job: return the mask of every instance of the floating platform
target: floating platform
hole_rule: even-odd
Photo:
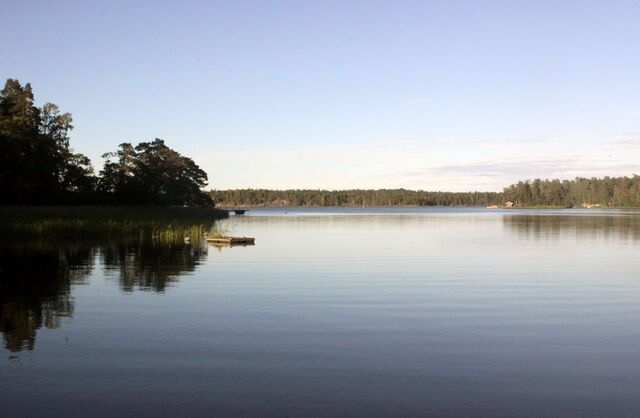
[[[231,245],[255,245],[255,238],[245,237],[218,237],[216,238],[206,238],[207,242],[216,244]]]

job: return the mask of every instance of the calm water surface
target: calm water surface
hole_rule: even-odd
[[[2,330],[0,412],[1,417],[202,416],[629,416],[640,416],[640,211],[593,210],[395,209],[261,209],[226,221],[234,235],[256,236],[256,246],[219,248],[210,245],[144,246],[122,243],[87,246],[49,242],[2,245],[0,260],[0,326]]]

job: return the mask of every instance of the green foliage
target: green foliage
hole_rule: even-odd
[[[80,202],[92,193],[95,180],[89,159],[85,155],[73,153],[69,146],[68,132],[73,128],[71,114],[61,113],[56,105],[47,103],[41,108],[35,107],[33,94],[30,84],[23,86],[17,80],[9,79],[0,93],[0,194],[3,202],[15,204],[33,204],[71,202]]]
[[[605,207],[640,207],[640,176],[635,175],[631,177],[577,178],[573,180],[543,180],[539,179],[522,181],[505,188],[502,193],[490,192],[442,192],[416,191],[401,189],[357,190],[330,191],[324,190],[284,190],[244,189],[211,191],[212,198],[222,206],[354,206],[478,206],[501,205],[508,201],[514,202],[516,207],[570,207],[588,205],[599,205]]]
[[[324,190],[288,190],[241,189],[233,190],[211,191],[214,200],[223,206],[240,206],[245,205],[262,206],[403,206],[485,206],[501,202],[501,193],[489,192],[469,192],[463,193],[416,191],[401,189],[357,190],[330,191]]]
[[[0,233],[4,239],[17,239],[42,238],[59,240],[101,240],[108,239],[165,242],[181,242],[186,236],[195,241],[199,240],[205,232],[211,231],[216,221],[228,217],[227,212],[211,208],[179,207],[166,207],[160,208],[142,207],[42,206],[32,207],[0,207]]]
[[[207,183],[207,175],[190,159],[167,147],[163,140],[157,139],[151,142],[143,142],[134,148],[131,144],[121,144],[118,151],[104,155],[107,160],[99,178],[95,176],[91,161],[84,155],[73,152],[70,146],[69,132],[73,129],[72,118],[69,113],[61,113],[57,105],[46,103],[40,109],[34,105],[34,98],[30,83],[23,86],[16,80],[8,79],[0,94],[0,199],[2,204],[86,204],[165,205],[214,206],[209,194],[201,190]]]
[[[546,180],[536,179],[532,181],[521,181],[504,189],[504,200],[514,202],[516,206],[527,207],[545,206],[566,207],[594,205],[599,205],[605,207],[640,207],[640,176],[635,175],[631,177],[605,177],[601,179],[593,178],[577,178],[573,180]]]
[[[213,206],[213,202],[208,194],[200,190],[207,184],[207,174],[202,170],[189,158],[182,156],[177,152],[166,146],[163,140],[157,139],[152,142],[145,142],[138,144],[135,148],[129,143],[120,144],[120,150],[114,153],[104,154],[105,162],[104,168],[101,172],[98,188],[104,198],[111,202],[130,204],[177,205],[202,206]]]

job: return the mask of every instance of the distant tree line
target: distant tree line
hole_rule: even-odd
[[[69,134],[72,128],[72,116],[68,113],[62,113],[56,104],[47,103],[40,107],[34,106],[34,96],[29,82],[22,86],[18,80],[8,79],[0,93],[0,202],[5,205],[54,204],[170,205],[214,206],[209,194],[201,190],[207,183],[207,174],[190,159],[171,149],[160,138],[150,142],[142,142],[135,146],[124,142],[116,152],[104,154],[105,162],[104,168],[96,175],[89,158],[82,154],[74,152],[70,145]]]
[[[504,188],[503,192],[443,192],[417,191],[402,189],[354,190],[331,191],[325,190],[278,190],[256,189],[211,190],[213,200],[224,206],[403,206],[479,206],[502,205],[509,201],[513,202],[515,207],[570,207],[588,205],[594,205],[606,207],[640,207],[640,176],[635,175],[631,177],[577,178],[573,180],[544,180],[538,179],[519,182]]]
[[[557,179],[549,180],[536,179],[532,181],[522,181],[505,188],[503,192],[503,201],[513,201],[516,206],[527,207],[545,206],[568,207],[588,205],[599,205],[605,207],[640,207],[640,176],[634,175],[630,177],[579,178],[561,181]]]
[[[254,189],[239,189],[237,190],[217,190],[211,191],[212,198],[222,205],[232,206],[251,205],[278,206],[400,206],[485,206],[501,202],[502,198],[501,193],[493,192],[468,192],[462,193],[417,191],[402,189],[356,190],[329,191],[325,190],[276,190]]]

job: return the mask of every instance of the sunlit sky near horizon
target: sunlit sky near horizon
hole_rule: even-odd
[[[235,1],[122,1],[0,1],[0,77],[32,83],[39,106],[49,100],[74,115],[73,147],[91,158],[100,169],[102,153],[115,150],[118,144],[164,138],[171,147],[194,159],[209,175],[212,188],[398,188],[434,190],[497,190],[519,179],[640,174],[640,1],[329,1],[325,2]]]

